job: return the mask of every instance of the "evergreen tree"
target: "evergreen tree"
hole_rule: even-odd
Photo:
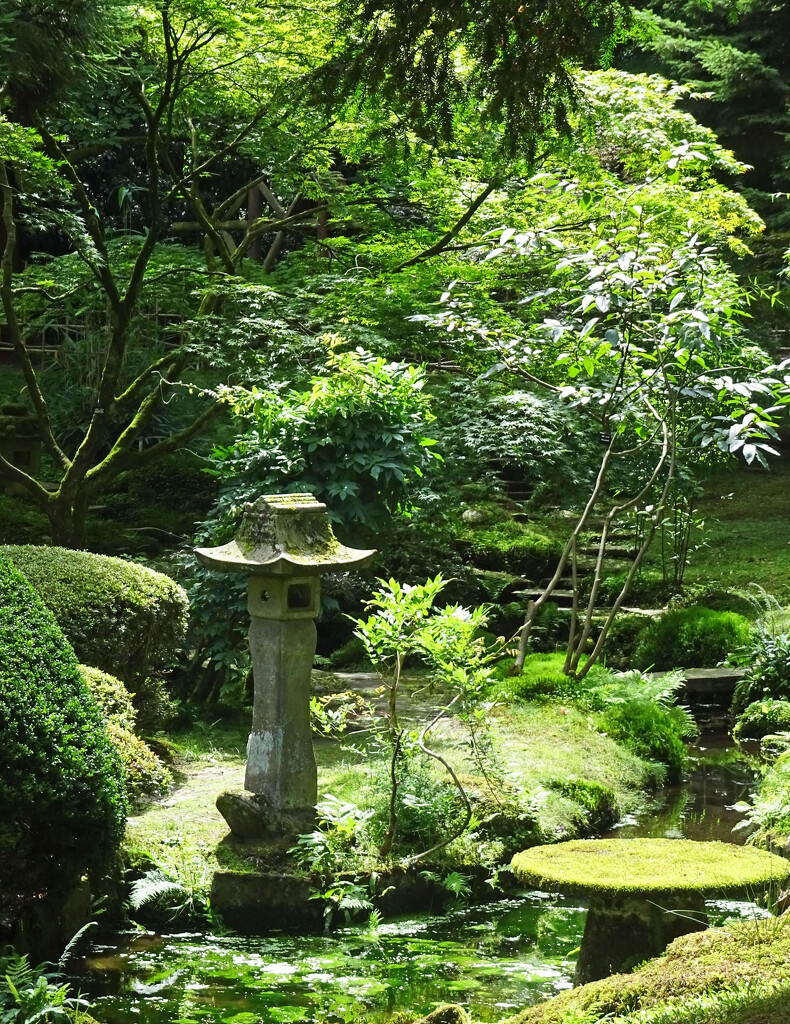
[[[657,70],[668,77],[693,85],[696,90],[710,95],[693,100],[692,109],[698,119],[715,130],[721,141],[755,169],[743,178],[742,186],[764,216],[778,226],[783,207],[772,206],[768,194],[790,191],[790,6],[775,0],[742,0],[737,4],[724,0],[703,3],[699,0],[651,0],[636,14],[635,31],[628,45],[622,49],[617,63],[629,70]]]

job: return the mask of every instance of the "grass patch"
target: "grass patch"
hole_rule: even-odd
[[[554,786],[556,780],[566,783],[573,780],[584,780],[605,787],[612,792],[618,814],[627,813],[643,801],[645,790],[655,788],[661,772],[629,751],[599,730],[601,714],[585,712],[571,706],[565,707],[553,704],[519,704],[500,711],[496,719],[501,755],[517,771],[520,782],[529,791],[549,790],[544,796],[541,813],[544,831],[557,837],[570,837],[578,834],[578,814],[583,802],[570,799]]]
[[[747,589],[751,583],[757,583],[785,604],[790,602],[790,538],[787,527],[788,489],[790,485],[790,464],[786,461],[774,460],[769,471],[735,469],[717,474],[707,481],[697,511],[705,521],[704,535],[705,545],[693,553],[685,578],[686,584],[700,584],[728,589]]]
[[[510,853],[536,842],[586,835],[636,806],[655,781],[655,769],[597,730],[599,715],[547,704],[496,708],[491,731],[507,781],[524,794],[510,810],[514,830],[454,844],[446,853],[447,863],[457,867],[508,860]],[[228,830],[214,803],[223,789],[243,789],[247,724],[214,723],[175,736],[171,745],[180,784],[168,797],[128,821],[126,843],[145,850],[164,870],[179,877],[184,870],[209,872],[229,865]],[[356,804],[362,811],[372,808],[384,819],[389,765],[386,757],[328,741],[316,741],[315,749],[319,772],[319,799],[329,795],[340,803]],[[442,833],[458,807],[446,805],[455,791],[438,763],[422,760],[410,785],[415,809],[404,816],[404,831],[432,827]],[[494,794],[469,758],[460,724],[450,722],[437,729],[430,743],[449,759],[476,800],[483,816],[500,811]],[[441,698],[418,681],[419,695],[410,699],[403,723],[410,728],[428,720]],[[413,839],[418,849],[423,838],[418,831]]]

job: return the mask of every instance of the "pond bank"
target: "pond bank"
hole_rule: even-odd
[[[584,902],[538,893],[492,893],[489,902],[470,907],[454,906],[446,891],[445,910],[436,914],[395,918],[336,931],[333,935],[248,937],[221,934],[137,935],[95,949],[78,984],[96,1002],[95,1016],[108,1024],[164,1024],[175,1019],[213,1024],[246,1024],[326,1020],[384,1019],[398,1010],[418,1016],[451,999],[463,1004],[478,1022],[496,1021],[529,1007],[552,1007],[545,1000],[570,989],[585,917]],[[632,803],[616,834],[693,835],[701,826],[721,837],[739,811],[727,809],[748,794],[752,776],[725,746],[725,737],[706,737],[692,752],[693,771],[686,785]],[[243,772],[241,755],[229,746],[223,754],[216,744],[195,753],[190,780],[158,808],[141,815],[138,825],[157,820],[150,832],[177,864],[189,859],[193,834],[203,843],[223,827],[210,796]],[[558,765],[567,756],[588,764],[601,738],[584,723],[555,708],[547,715],[539,709],[520,709],[504,741],[510,750],[524,746],[524,772],[537,772],[546,750],[559,750]],[[768,934],[774,923],[759,924],[766,915],[752,904],[719,900],[707,905],[713,924],[745,915]],[[319,744],[319,757],[328,776],[342,772],[328,745]],[[230,856],[222,843],[213,849],[206,844],[202,863]],[[606,779],[607,766],[598,764],[598,779]],[[568,994],[568,1008],[577,1006]]]
[[[435,743],[453,760],[474,800],[479,824],[473,835],[451,846],[438,862],[418,866],[464,873],[480,884],[480,896],[491,891],[482,885],[485,878],[507,863],[515,851],[536,843],[598,834],[643,803],[645,791],[656,788],[657,771],[596,728],[596,716],[569,706],[543,705],[513,705],[493,713],[498,760],[525,795],[517,805],[505,806],[488,793],[465,756],[458,725],[451,719],[438,728]],[[241,842],[230,835],[214,804],[219,792],[243,788],[245,734],[239,729],[215,729],[205,735],[190,735],[181,746],[179,786],[167,797],[128,820],[127,847],[130,862],[141,873],[153,865],[207,895],[216,871],[224,892],[253,884],[253,875],[261,876],[262,891],[272,891],[271,878],[283,874],[290,877],[304,912],[294,927],[321,927],[320,908],[310,899],[309,873],[285,856],[295,837],[280,843]],[[319,792],[338,805],[359,806],[363,815],[371,806],[365,799],[383,800],[381,767],[357,747],[319,739],[314,746],[319,767]],[[414,878],[405,877],[404,903],[389,895],[380,909],[387,914],[407,912],[443,903],[441,886],[418,883],[424,894],[415,902]],[[428,695],[424,702],[411,701],[411,721],[416,725],[435,710],[436,697]],[[356,876],[384,871],[373,852],[365,861],[356,847]],[[439,798],[453,791],[448,782],[433,785]],[[230,911],[228,918],[237,929],[242,921]],[[230,901],[236,900],[249,905],[249,898],[242,893]],[[214,905],[222,913],[222,896]]]

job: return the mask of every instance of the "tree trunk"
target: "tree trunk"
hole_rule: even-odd
[[[81,549],[86,547],[86,520],[88,507],[89,495],[79,490],[76,495],[68,496],[59,492],[53,498],[47,512],[50,523],[51,538],[53,545],[63,547]]]

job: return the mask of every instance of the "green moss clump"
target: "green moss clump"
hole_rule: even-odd
[[[0,892],[34,891],[73,881],[74,874],[104,863],[120,843],[127,811],[120,761],[106,733],[98,707],[86,685],[73,652],[57,623],[21,573],[6,559],[0,557],[0,727],[3,741],[0,762]]]
[[[616,1017],[663,1004],[672,999],[687,1000],[697,995],[710,994],[734,988],[740,984],[782,982],[790,980],[790,921],[775,920],[767,922],[747,922],[724,929],[712,929],[683,936],[671,943],[664,956],[650,961],[631,974],[619,974],[576,988],[509,1018],[506,1024],[569,1024],[589,1016],[590,1021],[600,1021],[609,1015]],[[778,1024],[782,1017],[755,1018],[754,1024]],[[716,1018],[701,1017],[692,1024],[719,1024]],[[741,1017],[729,1021],[725,1018],[722,1024],[741,1024]],[[761,929],[766,923],[775,927]]]
[[[766,698],[765,700],[756,701],[747,706],[738,719],[733,729],[733,738],[737,740],[748,738],[761,738],[766,735],[790,730],[790,701]]]
[[[579,833],[583,835],[601,831],[612,826],[618,820],[619,812],[615,795],[612,788],[598,782],[582,778],[554,779],[547,784],[549,788],[577,804],[579,808],[578,821]]]
[[[571,894],[674,894],[690,891],[712,896],[734,895],[752,889],[762,891],[780,884],[790,873],[790,864],[781,857],[750,847],[745,848],[726,843],[643,838],[630,840],[578,840],[529,849],[518,854],[512,859],[511,868],[521,882],[539,888]]]
[[[508,696],[527,701],[550,697],[561,699],[569,699],[577,693],[577,688],[571,679],[563,673],[565,653],[528,654],[521,673],[515,677],[509,674],[513,663],[511,659],[504,659],[496,665],[495,677],[500,687]]]
[[[721,612],[701,607],[673,609],[652,622],[642,633],[634,651],[634,666],[641,669],[669,670],[673,668],[704,667],[713,666],[724,660],[731,652],[748,644],[751,636],[751,625],[745,617],[729,612]]]
[[[681,996],[666,1004],[639,1011],[635,1014],[619,1019],[619,1024],[775,1024],[786,1019],[786,1011],[790,1001],[790,982],[765,982],[757,981],[720,991],[688,997]]]
[[[477,528],[467,527],[460,531],[459,538],[470,545],[474,554],[476,564],[482,569],[531,574],[536,577],[552,569],[559,559],[563,545],[560,539],[529,524],[518,522],[512,519],[506,520]]]
[[[0,546],[0,554],[8,558],[25,576],[53,615],[82,663],[97,667],[122,679],[137,697],[136,706],[141,712],[145,681],[150,676],[155,676],[180,648],[186,629],[187,598],[183,589],[167,576],[143,566],[117,558],[56,547]],[[153,720],[145,726],[158,724]]]

